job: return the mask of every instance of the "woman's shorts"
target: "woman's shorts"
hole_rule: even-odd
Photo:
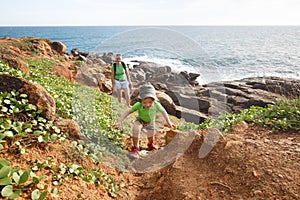
[[[127,80],[121,80],[123,81],[118,80],[114,80],[114,88],[117,89],[127,89],[125,88],[129,89],[129,84]]]

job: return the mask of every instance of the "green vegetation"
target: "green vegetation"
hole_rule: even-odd
[[[63,78],[57,76],[50,72],[51,68],[55,65],[55,62],[50,60],[28,60],[31,73],[29,77],[19,71],[11,68],[5,64],[1,63],[0,73],[19,77],[38,84],[45,88],[54,98],[56,102],[56,117],[73,119],[79,124],[82,135],[82,142],[78,143],[74,141],[71,146],[67,150],[73,154],[74,159],[81,157],[88,157],[97,162],[101,161],[102,155],[106,153],[112,155],[124,155],[121,140],[124,136],[124,132],[131,132],[125,125],[123,130],[113,129],[111,125],[119,117],[124,106],[117,103],[108,95],[91,88],[78,84],[74,84],[69,82]],[[26,154],[26,147],[33,145],[45,144],[52,140],[57,140],[64,142],[68,133],[63,133],[55,126],[39,115],[41,112],[35,106],[28,103],[27,94],[20,94],[14,90],[9,93],[0,93],[0,149],[8,148],[6,144],[11,144],[10,148],[15,148],[16,152]],[[111,176],[104,173],[99,169],[85,169],[73,163],[58,163],[59,168],[51,165],[49,159],[41,163],[37,163],[32,167],[31,171],[37,171],[41,168],[46,165],[51,172],[56,174],[53,181],[53,185],[63,184],[66,177],[72,177],[77,176],[83,180],[99,185],[104,185],[111,196],[114,197],[119,190],[120,186],[115,183]],[[19,187],[17,182],[7,181],[0,185],[0,191],[3,191],[2,197],[8,197],[12,199],[20,195]],[[26,182],[29,188],[33,190],[32,199],[42,199],[46,194],[42,191],[36,190],[32,184]],[[51,192],[52,197],[58,196],[57,188]],[[8,177],[13,175],[13,173],[5,173]],[[22,115],[22,121],[19,120]],[[128,120],[124,123],[130,123]],[[3,171],[7,170],[5,166]]]
[[[72,83],[61,77],[58,77],[49,71],[55,64],[55,62],[50,60],[27,60],[30,67],[31,75],[27,79],[39,84],[47,90],[54,98],[56,102],[56,117],[69,118],[74,120],[79,123],[81,132],[87,142],[87,146],[92,145],[92,148],[96,155],[94,158],[99,157],[100,154],[109,150],[115,151],[115,148],[118,148],[118,151],[122,151],[120,147],[122,147],[121,139],[124,137],[124,131],[131,132],[128,128],[122,131],[112,128],[111,125],[120,116],[120,112],[117,110],[124,110],[124,106],[118,104],[108,95],[97,90],[80,84]],[[107,148],[100,147],[100,144],[108,144]]]
[[[283,100],[274,104],[275,105],[269,105],[265,108],[260,107],[256,106],[252,106],[248,109],[241,110],[239,113],[233,114],[229,113],[225,113],[221,114],[218,118],[209,118],[202,124],[198,125],[191,123],[182,123],[178,125],[178,129],[183,131],[188,130],[202,130],[209,127],[217,128],[225,134],[233,125],[238,123],[244,121],[250,124],[259,124],[259,125],[271,127],[273,131],[277,131],[300,130],[300,99],[294,99],[292,100]]]

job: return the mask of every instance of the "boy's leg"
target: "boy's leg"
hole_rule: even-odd
[[[135,121],[133,128],[133,146],[138,147],[139,147],[139,138],[141,130],[143,126],[139,121]]]
[[[157,149],[154,143],[155,130],[154,127],[150,126],[152,127],[147,127],[147,129],[146,127],[147,131],[148,145],[147,143],[148,149],[146,150],[153,151],[151,150],[155,150]]]
[[[148,142],[149,144],[154,143],[154,130],[147,130],[147,134]]]
[[[128,156],[135,159],[139,157],[138,152],[140,150],[139,147],[139,138],[140,132],[143,126],[142,125],[139,121],[137,121],[134,123],[133,130],[133,147],[132,147],[130,152],[129,152]]]

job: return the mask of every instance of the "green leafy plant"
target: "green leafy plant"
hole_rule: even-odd
[[[23,145],[21,141],[21,138],[27,134],[31,134],[36,137],[36,140],[40,143],[46,143],[52,140],[64,138],[64,134],[57,135],[60,131],[53,123],[48,121],[44,118],[40,116],[41,111],[37,110],[36,106],[28,103],[27,96],[26,94],[21,94],[15,91],[9,92],[0,93],[0,116],[3,118],[0,118],[0,143],[4,143],[6,138],[12,138],[19,137],[20,139],[15,141],[14,144],[20,147],[21,152],[24,152]],[[1,144],[1,149],[4,146]]]
[[[11,167],[9,162],[1,158],[0,159],[0,183],[1,195],[2,197],[6,197],[10,199],[14,199],[18,197],[21,193],[21,189],[25,187],[31,187],[31,185],[37,185],[39,181],[37,182],[35,178],[37,177],[33,172],[32,174],[31,169],[27,169],[24,171],[18,168],[13,168]],[[35,189],[32,194],[32,199],[37,199],[41,200],[45,198],[47,194],[47,190],[41,193],[39,189]],[[31,177],[32,182],[28,179]],[[39,177],[40,181],[41,177]]]
[[[252,106],[251,108],[241,111],[240,116],[243,116],[244,120],[250,123],[256,123],[262,125],[271,127],[275,131],[284,130],[282,131],[293,130],[300,130],[300,126],[299,122],[300,118],[300,99],[295,99],[291,100],[283,100],[278,102],[273,105],[269,105],[265,108],[257,107]]]
[[[20,71],[21,70],[17,70],[8,66],[8,65],[0,61],[0,74],[6,74],[21,78],[25,78],[24,79],[28,78],[28,76]]]
[[[35,189],[31,194],[31,199],[34,200],[41,200],[45,199],[48,193],[49,192],[45,191],[41,193],[39,189]]]

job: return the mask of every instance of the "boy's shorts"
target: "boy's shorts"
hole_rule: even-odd
[[[140,122],[143,126],[144,129],[149,130],[154,130],[154,125],[151,123],[144,122],[144,121],[139,118],[136,118],[136,121]]]
[[[127,89],[125,88],[129,89],[129,84],[127,80],[121,80],[123,81],[118,80],[114,80],[114,88],[117,89]]]

